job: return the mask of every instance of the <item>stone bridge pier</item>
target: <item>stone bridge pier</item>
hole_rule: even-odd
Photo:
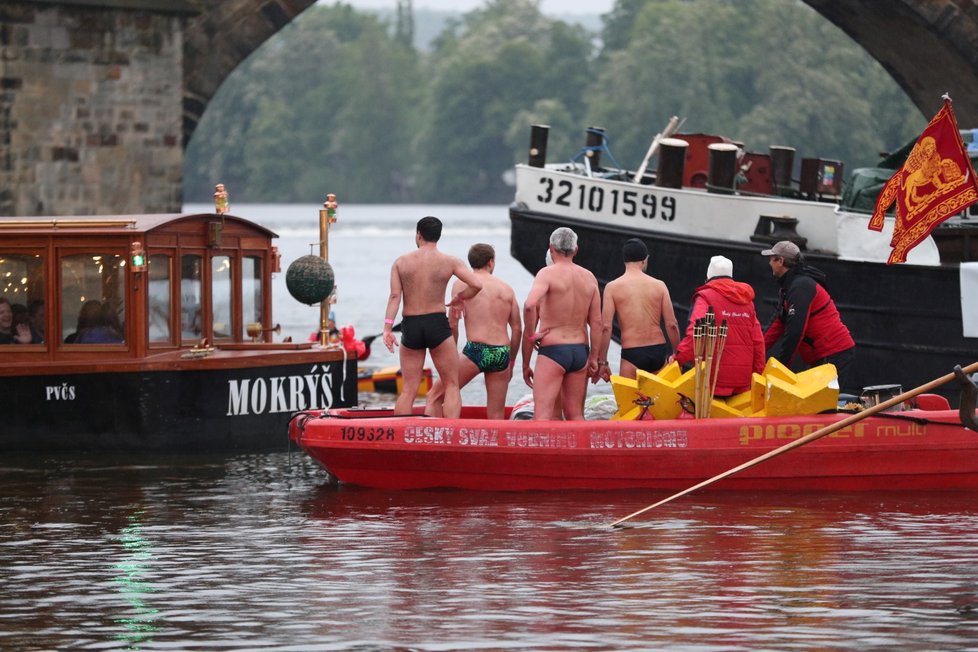
[[[234,68],[261,44],[316,0],[0,0],[0,216],[115,214],[180,211],[182,203],[183,150],[214,93]],[[940,107],[940,95],[949,91],[961,126],[978,126],[978,0],[803,0],[845,32],[882,63],[927,119]]]
[[[0,216],[69,215],[177,212],[181,209],[183,151],[210,98],[239,62],[316,0],[3,0],[0,4]]]

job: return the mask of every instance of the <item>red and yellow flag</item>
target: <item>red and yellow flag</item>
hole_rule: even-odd
[[[944,104],[917,140],[904,165],[888,181],[879,194],[869,226],[871,230],[882,231],[885,211],[896,201],[896,223],[890,244],[893,249],[886,264],[905,262],[908,252],[923,240],[942,222],[978,201],[978,180],[961,138],[949,98],[945,95]]]

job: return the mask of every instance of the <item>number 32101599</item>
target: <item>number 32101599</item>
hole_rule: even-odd
[[[572,182],[565,179],[557,181],[549,177],[540,177],[541,193],[536,197],[540,202],[598,212],[608,209],[614,214],[620,214],[628,217],[639,216],[648,219],[660,219],[673,222],[676,216],[676,198],[669,196],[660,197],[654,193],[615,188],[608,188]]]

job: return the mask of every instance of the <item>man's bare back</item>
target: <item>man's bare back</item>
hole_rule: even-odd
[[[665,346],[667,337],[672,350],[676,349],[680,340],[679,329],[668,289],[663,282],[646,274],[648,262],[648,252],[645,244],[637,238],[626,240],[622,249],[625,271],[620,277],[606,284],[604,289],[602,313],[603,333],[602,333],[598,376],[592,378],[595,383],[598,377],[610,381],[611,373],[607,358],[612,332],[613,320],[617,314],[620,331],[622,354],[619,372],[623,377],[636,378],[638,368],[652,372],[656,371],[664,364],[669,352]],[[662,323],[666,327],[663,334]]]
[[[565,264],[549,266],[540,270],[526,303],[536,300],[539,293],[538,306],[539,322],[538,331],[544,334],[541,345],[589,342],[588,325],[588,311],[593,297],[598,291],[597,282],[592,273],[568,260]]]
[[[602,318],[617,314],[621,335],[621,347],[626,348],[666,343],[666,337],[661,328],[661,323],[664,319],[667,325],[671,323],[675,324],[676,320],[668,289],[662,281],[649,276],[639,270],[632,273],[627,272],[606,285],[604,293],[605,311]]]
[[[422,247],[414,251],[402,255],[394,262],[394,270],[402,290],[411,289],[403,293],[403,301],[402,316],[422,315],[445,311],[445,292],[448,282],[456,273],[460,267],[468,271],[460,259],[429,247]]]
[[[514,345],[513,354],[518,350],[519,335],[514,343],[511,338],[510,326],[514,312],[517,320],[519,320],[518,309],[514,290],[507,283],[490,275],[479,275],[483,283],[481,292],[464,304],[464,319],[466,338],[470,341],[493,345]],[[456,281],[452,290],[453,295],[460,293],[467,287],[463,281]]]

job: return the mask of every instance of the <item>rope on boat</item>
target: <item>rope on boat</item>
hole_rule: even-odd
[[[588,152],[605,152],[617,168],[621,171],[621,166],[613,154],[610,149],[610,139],[598,129],[589,128],[585,131],[589,134],[601,134],[601,144],[592,146],[583,146],[578,153],[573,156],[571,160],[576,163],[579,159],[587,158]]]

